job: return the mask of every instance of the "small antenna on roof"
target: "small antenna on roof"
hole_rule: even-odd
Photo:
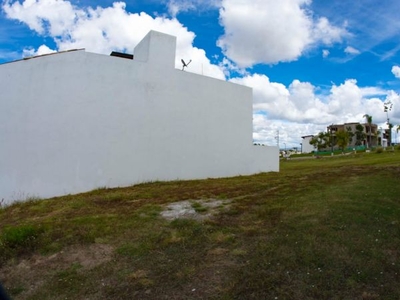
[[[190,60],[187,64],[182,58],[181,61],[183,66],[182,67],[182,71],[184,71],[185,67],[189,67],[188,66],[191,62],[193,60]]]

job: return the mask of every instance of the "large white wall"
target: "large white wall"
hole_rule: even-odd
[[[86,191],[99,187],[115,187],[156,180],[194,179],[254,174],[260,172],[279,171],[278,147],[258,147],[252,145],[252,90],[246,87],[174,69],[175,37],[151,31],[135,50],[135,60],[131,60],[79,51],[59,53],[0,65],[0,198],[8,202],[33,196],[48,197]]]

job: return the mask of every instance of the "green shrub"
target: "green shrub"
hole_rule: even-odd
[[[383,148],[381,147],[377,147],[376,149],[376,153],[383,153]]]

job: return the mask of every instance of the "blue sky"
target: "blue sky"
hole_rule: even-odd
[[[380,127],[386,128],[386,115],[383,111],[383,102],[391,101],[394,108],[388,113],[392,123],[400,125],[400,19],[398,15],[400,4],[399,0],[366,0],[360,1],[326,0],[252,0],[155,0],[123,2],[101,1],[26,0],[2,2],[0,21],[0,63],[18,59],[22,57],[75,48],[83,48],[87,51],[108,54],[112,49],[132,53],[135,46],[150,28],[177,36],[178,41],[176,67],[180,67],[180,59],[193,60],[187,71],[247,85],[253,87],[254,101],[254,141],[271,145],[276,144],[275,136],[279,129],[281,147],[284,142],[289,147],[299,147],[303,135],[314,134],[325,129],[328,124],[347,122],[364,122],[363,115],[369,114]],[[400,142],[400,136],[394,131],[392,140]]]

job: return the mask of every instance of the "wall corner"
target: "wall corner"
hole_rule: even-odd
[[[176,37],[174,36],[151,30],[141,41],[134,49],[134,59],[137,61],[146,62],[150,65],[156,66],[160,66],[164,68],[175,68],[176,42]]]

